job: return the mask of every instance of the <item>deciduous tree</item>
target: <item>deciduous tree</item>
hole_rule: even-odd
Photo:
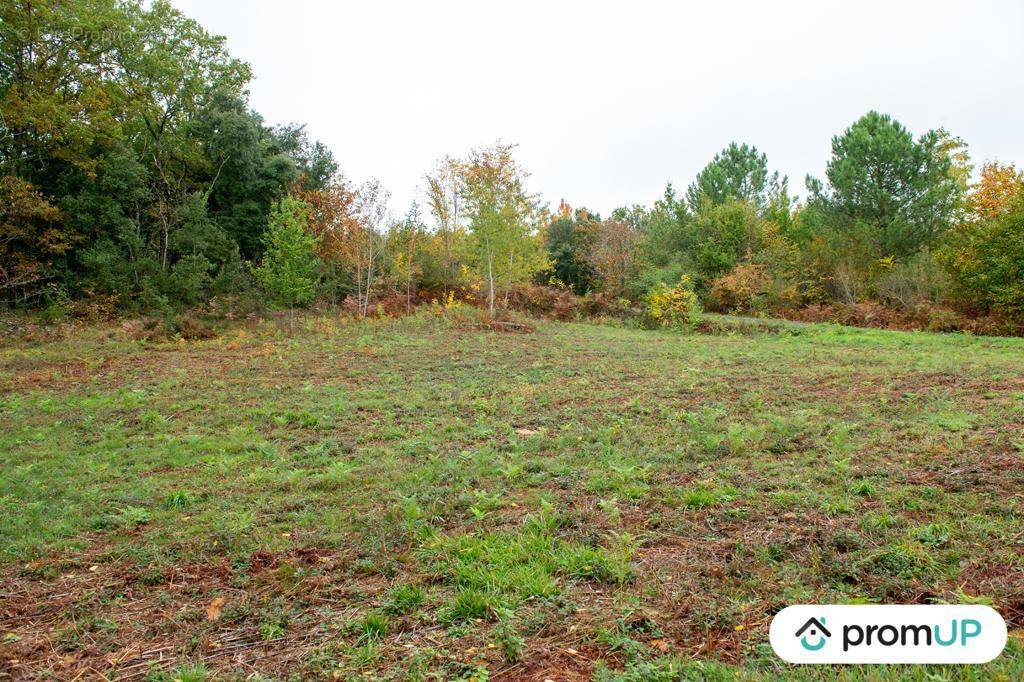
[[[265,251],[261,264],[253,270],[256,278],[275,302],[287,306],[289,310],[289,329],[293,332],[294,320],[294,308],[312,300],[316,292],[317,277],[316,238],[306,229],[307,207],[297,199],[286,197],[271,210],[269,228],[265,236]]]
[[[462,162],[451,157],[446,157],[436,163],[434,170],[425,175],[425,191],[429,209],[435,219],[443,257],[442,278],[443,293],[446,296],[457,280],[457,265],[455,256],[463,227],[461,222],[464,169]]]
[[[991,163],[983,166],[980,180],[967,199],[968,217],[951,231],[939,256],[955,279],[960,294],[972,307],[1012,314],[1024,314],[1024,174],[1013,166]]]
[[[356,220],[355,229],[350,233],[347,243],[350,259],[354,266],[357,298],[357,309],[361,315],[366,316],[377,279],[381,256],[385,253],[386,237],[384,230],[388,217],[388,203],[391,195],[377,180],[372,179],[363,183],[357,191],[353,207]]]
[[[1024,171],[1019,170],[1012,164],[1001,164],[996,161],[982,165],[979,181],[970,194],[967,201],[970,219],[977,220],[992,219],[1005,210],[1018,198],[1024,194]]]
[[[357,193],[343,176],[336,175],[330,184],[321,189],[298,190],[296,194],[308,207],[308,229],[317,239],[317,249],[324,271],[324,284],[336,305],[338,294],[347,294],[355,285],[356,269],[351,241],[355,239],[357,231],[361,229],[356,211]]]
[[[494,315],[497,288],[504,288],[506,301],[509,287],[512,283],[526,280],[547,265],[536,227],[541,217],[541,210],[536,196],[528,193],[525,186],[528,175],[511,156],[515,145],[499,143],[474,150],[462,168],[462,194],[469,226],[468,261],[477,276],[486,285],[489,314]]]
[[[36,294],[41,284],[55,275],[48,268],[48,258],[64,253],[71,245],[68,234],[59,229],[60,211],[45,199],[31,184],[12,175],[0,176],[0,300],[20,302]]]
[[[596,275],[602,291],[618,297],[625,296],[629,282],[635,277],[638,267],[639,246],[641,238],[640,232],[628,222],[613,220],[604,220],[592,226],[587,246],[586,258],[590,267]]]

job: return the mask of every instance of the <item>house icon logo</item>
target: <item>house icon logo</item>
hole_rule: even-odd
[[[799,638],[803,648],[809,651],[817,651],[823,648],[831,634],[824,624],[825,617],[817,618],[812,617],[806,621],[794,635]]]

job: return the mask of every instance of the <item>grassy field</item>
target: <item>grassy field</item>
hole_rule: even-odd
[[[233,678],[622,679],[1022,679],[1024,663],[1024,341],[860,330],[814,325],[768,333],[679,334],[595,325],[539,322],[535,334],[452,328],[431,313],[370,323],[308,317],[292,338],[270,323],[234,326],[209,341],[134,342],[120,327],[91,328],[48,342],[6,341],[0,355],[0,677],[179,679]],[[1000,659],[984,667],[810,669],[784,665],[771,652],[766,636],[771,616],[788,603],[993,603],[1008,622],[1012,641]]]

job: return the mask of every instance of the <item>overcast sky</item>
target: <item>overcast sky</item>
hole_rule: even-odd
[[[823,175],[831,138],[871,108],[894,115],[916,135],[941,125],[968,141],[974,160],[996,159],[1024,164],[1024,2],[900,2],[896,0],[845,2],[671,2],[449,1],[174,0],[175,4],[214,33],[226,35],[231,54],[252,64],[251,104],[271,123],[300,122],[333,150],[347,176],[357,181],[375,175],[392,191],[394,212],[403,213],[422,185],[422,175],[437,158],[501,139],[519,144],[518,158],[532,174],[530,186],[554,206],[562,198],[606,215],[616,205],[653,202],[670,179],[681,191],[716,152],[732,140],[754,144],[767,153],[770,166],[789,176],[791,189],[804,196],[804,174]]]

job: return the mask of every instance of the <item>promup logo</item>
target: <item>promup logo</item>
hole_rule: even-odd
[[[811,617],[796,633],[796,637],[799,637],[803,647],[809,651],[817,651],[823,648],[827,642],[827,638],[831,637],[831,633],[824,625],[825,618],[818,619]],[[810,643],[809,638],[815,643]]]
[[[1006,624],[1000,615],[991,607],[974,605],[882,605],[876,606],[864,605],[788,606],[773,619],[770,629],[770,640],[773,648],[780,657],[791,663],[984,663],[998,657],[1007,642]]]

